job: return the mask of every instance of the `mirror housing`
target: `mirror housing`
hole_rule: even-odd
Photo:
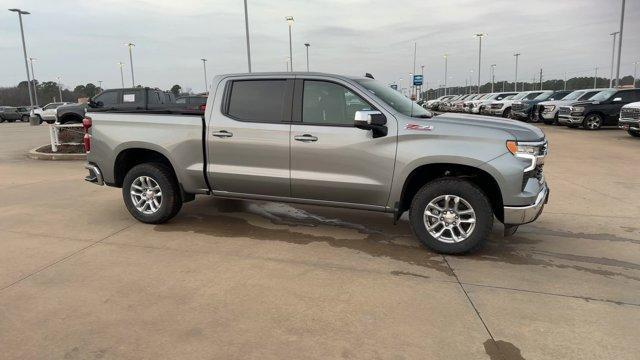
[[[388,131],[386,126],[387,122],[385,115],[378,111],[365,110],[361,111],[356,111],[354,118],[354,127],[365,130],[371,130],[374,138],[385,136],[387,135]]]

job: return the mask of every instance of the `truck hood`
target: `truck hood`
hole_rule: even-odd
[[[70,104],[62,105],[60,106],[56,109],[58,114],[66,113],[71,111],[80,113],[80,112],[84,113],[84,111],[88,108],[88,104],[80,103],[72,103],[74,104]]]
[[[494,117],[490,117],[478,115],[461,114],[453,113],[446,113],[435,117],[432,119],[443,122],[459,124],[469,128],[480,127],[504,131],[512,135],[517,141],[540,141],[545,137],[544,133],[539,128],[519,121]]]

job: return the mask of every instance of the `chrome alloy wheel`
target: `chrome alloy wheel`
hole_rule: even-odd
[[[476,220],[475,212],[469,203],[464,199],[455,195],[442,195],[430,201],[426,207],[423,217],[424,223],[429,234],[439,241],[446,243],[454,243],[462,241],[466,239],[471,235],[475,228]]]
[[[162,201],[162,192],[160,187],[156,181],[152,178],[147,176],[140,176],[133,181],[130,188],[131,199],[136,209],[142,213],[147,214],[153,214],[161,207]]]
[[[601,125],[601,119],[599,116],[595,115],[591,115],[587,117],[586,122],[587,127],[592,130],[598,129]]]

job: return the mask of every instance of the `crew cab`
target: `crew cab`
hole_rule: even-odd
[[[0,106],[0,123],[1,123],[5,121],[10,122],[14,122],[21,119],[21,116],[17,108],[12,106]]]
[[[57,110],[57,122],[61,124],[74,123],[81,123],[85,115],[86,111],[90,108],[96,111],[122,111],[126,112],[137,111],[157,111],[166,110],[171,107],[176,109],[181,108],[186,108],[186,106],[174,106],[174,97],[159,89],[153,88],[146,87],[140,88],[108,89],[101,92],[92,98],[86,103],[76,103],[60,106]]]
[[[627,131],[630,135],[636,137],[640,137],[640,102],[635,102],[626,105],[622,107],[620,114],[619,123],[620,128]]]
[[[566,125],[570,127],[576,127],[581,126],[586,129],[591,130],[597,130],[604,126],[617,126],[622,107],[627,104],[640,101],[640,88],[632,88],[630,89],[611,89],[602,91],[592,97],[587,101],[579,102],[575,103],[570,106],[561,106],[559,112],[558,120],[560,124]]]
[[[122,188],[123,200],[130,214],[143,223],[162,224],[177,215],[183,203],[194,199],[196,195],[300,203],[393,213],[394,222],[409,210],[409,224],[420,242],[433,250],[444,253],[461,253],[473,250],[487,238],[492,228],[494,216],[506,225],[505,233],[510,234],[521,224],[533,222],[540,214],[550,194],[542,171],[548,144],[541,130],[528,124],[476,115],[446,114],[435,116],[388,86],[369,77],[352,77],[310,72],[222,74],[213,79],[204,115],[132,112],[89,111],[85,119],[88,181]]]
[[[538,103],[536,109],[534,109],[534,113],[539,115],[539,117],[544,123],[549,125],[558,123],[558,113],[560,106],[567,106],[579,101],[584,101],[589,99],[596,94],[605,89],[590,89],[588,90],[575,90],[561,99],[551,99]]]
[[[495,101],[490,104],[491,111],[491,115],[496,116],[500,116],[504,118],[511,118],[512,107],[517,101],[528,100],[532,99],[536,97],[542,93],[541,91],[529,91],[525,92],[521,92],[511,97],[508,97],[500,101]]]
[[[539,95],[534,98],[526,98],[516,101],[512,105],[511,118],[525,121],[538,122],[540,118],[540,114],[535,111],[537,108],[537,104],[543,101],[550,100],[561,100],[572,91],[565,90],[555,91],[550,90],[548,91],[542,91]]]
[[[496,93],[492,93],[480,100],[474,100],[473,102],[475,103],[471,110],[472,113],[483,114],[490,114],[490,104],[496,101],[500,101],[508,97],[517,94],[514,92],[498,92]]]
[[[39,123],[45,122],[51,124],[53,124],[56,120],[56,111],[58,107],[68,104],[67,102],[53,102],[55,103],[50,103],[40,108],[36,108],[31,111],[30,116],[37,118]]]

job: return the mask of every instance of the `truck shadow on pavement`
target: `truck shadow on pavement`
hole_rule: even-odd
[[[190,231],[211,236],[285,242],[293,244],[304,245],[316,242],[323,242],[333,247],[359,251],[375,257],[385,257],[406,263],[436,270],[448,276],[454,276],[453,272],[442,256],[434,253],[421,246],[411,233],[405,220],[394,227],[389,215],[364,211],[344,210],[267,202],[212,198],[188,204],[180,215],[169,223],[154,227],[157,232],[179,232]],[[610,278],[617,277],[640,281],[640,277],[627,274],[620,270],[640,271],[640,264],[606,258],[567,254],[544,250],[542,237],[553,236],[608,241],[636,241],[604,234],[575,234],[533,227],[508,238],[501,236],[502,225],[495,225],[493,233],[483,247],[475,253],[456,257],[461,260],[494,262],[515,265],[525,265],[561,269],[570,269]],[[322,227],[321,236],[318,231],[312,234],[306,229]],[[398,276],[415,274],[396,272]]]

